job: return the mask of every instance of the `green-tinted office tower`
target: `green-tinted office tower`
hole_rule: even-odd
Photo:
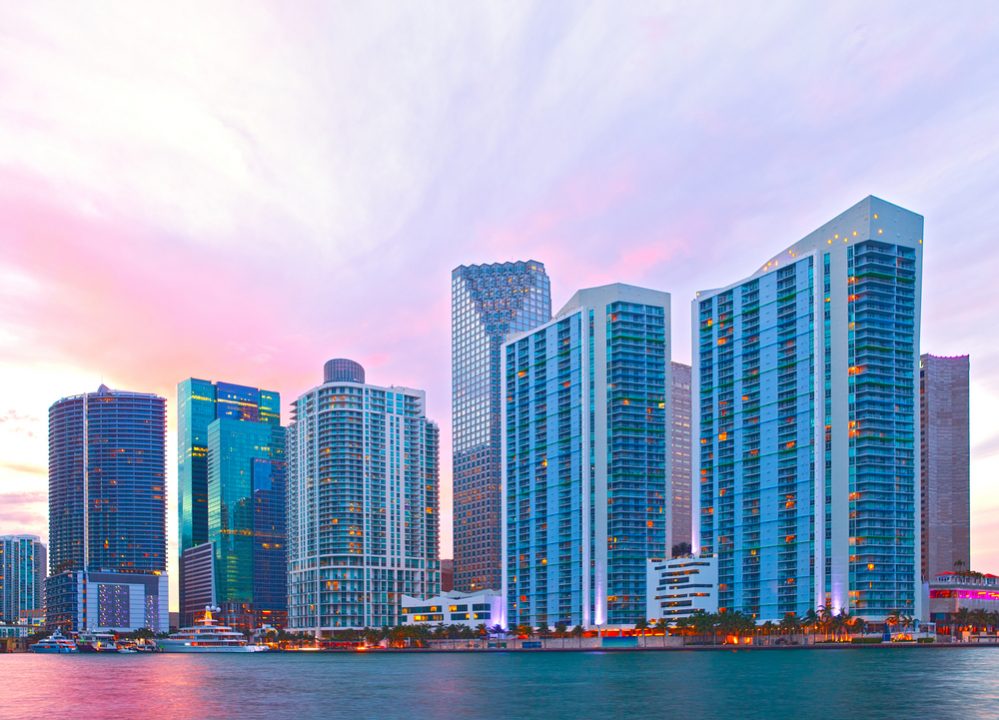
[[[283,626],[286,613],[284,526],[284,430],[280,425],[280,395],[275,392],[221,382],[217,383],[192,378],[178,384],[178,445],[179,517],[182,561],[181,590],[182,622],[189,623],[204,603],[204,583],[223,612],[224,621],[237,627],[250,627],[265,623]],[[213,546],[213,583],[205,583],[205,573],[182,572],[198,558],[207,558],[206,554],[192,552],[209,541]]]

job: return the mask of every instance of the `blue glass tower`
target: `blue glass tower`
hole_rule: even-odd
[[[204,607],[206,583],[227,624],[246,629],[265,624],[284,626],[286,614],[284,499],[285,495],[284,430],[280,425],[280,395],[275,392],[223,382],[216,383],[192,378],[178,384],[178,462],[181,551],[181,620],[187,624]],[[212,553],[205,553],[201,545],[212,543]],[[212,557],[211,568],[200,567]]]
[[[695,467],[695,549],[719,555],[719,606],[771,620],[821,607],[880,621],[895,610],[920,616],[919,567],[919,326],[923,223],[920,216],[870,196],[770,260],[749,278],[722,289],[700,292],[693,304]]]
[[[86,597],[85,588],[94,573],[106,573],[127,578],[114,580],[115,587],[129,585],[128,575],[146,574],[158,577],[148,580],[134,579],[135,586],[148,584],[156,611],[151,614],[119,614],[117,627],[163,627],[166,623],[159,610],[165,607],[166,597],[159,598],[159,588],[165,588],[166,551],[165,488],[165,399],[156,395],[112,390],[103,385],[97,391],[60,400],[49,409],[49,559],[52,576],[47,583],[47,613],[50,624],[93,627],[97,621],[79,604]],[[62,594],[54,589],[62,586],[79,588]],[[93,594],[102,586],[94,580]]]
[[[504,349],[504,414],[503,418],[504,540],[503,591],[507,599],[508,625],[552,626],[559,622],[585,626],[630,625],[645,617],[647,558],[663,556],[668,550],[671,498],[669,477],[670,299],[667,293],[618,284],[579,291],[550,323],[510,339]]]
[[[501,412],[500,391],[502,380],[500,357],[503,343],[509,334],[530,330],[551,318],[550,284],[542,263],[529,261],[457,267],[452,273],[452,364],[454,589],[467,592],[498,588],[501,581]]]

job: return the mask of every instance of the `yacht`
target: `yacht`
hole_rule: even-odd
[[[114,635],[110,633],[88,632],[81,632],[78,636],[76,642],[79,650],[86,653],[93,652],[118,652],[117,643]]]
[[[62,635],[61,630],[57,628],[49,637],[38,642],[30,646],[31,651],[37,653],[77,653],[78,649],[74,641]]]
[[[213,611],[218,613],[218,608],[206,607],[204,616],[195,626],[183,628],[166,639],[159,639],[155,641],[161,651],[167,653],[245,652],[260,652],[269,649],[263,645],[249,644],[243,634],[229,627],[221,625],[213,618]]]

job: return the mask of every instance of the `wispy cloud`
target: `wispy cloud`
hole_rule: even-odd
[[[325,358],[345,355],[366,363],[371,381],[427,388],[431,415],[442,424],[445,505],[449,502],[449,272],[460,263],[534,257],[549,268],[557,308],[578,288],[613,281],[650,285],[673,293],[674,357],[690,357],[688,302],[699,289],[727,284],[862,197],[875,193],[926,215],[923,345],[928,352],[972,354],[974,422],[989,422],[985,407],[999,398],[999,355],[988,332],[999,308],[992,200],[999,182],[998,16],[985,4],[838,3],[815,8],[793,3],[703,5],[512,3],[364,7],[314,3],[223,4],[108,4],[97,14],[85,5],[21,3],[0,8],[0,221],[0,362],[25,369],[50,361],[124,387],[174,394],[177,381],[193,375],[275,387],[289,400],[317,382]],[[43,419],[52,393],[41,379],[22,415]],[[984,474],[989,442],[976,446],[973,475]],[[44,466],[41,448],[8,461]],[[999,547],[999,532],[983,527],[975,541]],[[999,505],[999,491],[986,488],[986,504]],[[0,442],[17,421],[0,422]]]

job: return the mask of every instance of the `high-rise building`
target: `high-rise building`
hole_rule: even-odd
[[[671,365],[671,393],[669,399],[671,426],[671,486],[672,490],[671,537],[671,548],[691,544],[691,489],[692,477],[691,452],[691,366],[673,361]]]
[[[0,623],[17,624],[28,619],[33,611],[40,611],[43,607],[43,591],[46,574],[45,562],[46,550],[36,535],[0,535]]]
[[[499,588],[501,578],[501,382],[500,356],[503,342],[509,334],[529,330],[551,318],[550,284],[542,263],[531,261],[459,266],[452,271],[452,371],[454,588],[467,593]]]
[[[441,558],[441,588],[442,592],[449,592],[453,591],[454,579],[454,570],[453,559],[447,559]]]
[[[692,305],[695,443],[693,463],[699,474],[692,501],[698,511],[693,550],[718,555],[719,606],[769,620],[822,607],[877,621],[896,611],[920,617],[918,362],[923,221],[921,216],[870,196],[765,263],[752,276],[721,289],[700,292]]]
[[[276,392],[235,384],[190,378],[178,384],[178,446],[179,514],[182,574],[180,586],[182,623],[189,624],[205,605],[205,588],[212,591],[210,603],[219,606],[224,623],[244,630],[266,624],[284,627],[286,615],[286,563],[284,513],[285,493],[284,429],[280,425],[280,395]],[[204,544],[212,544],[212,578],[206,577]]]
[[[46,583],[46,613],[48,623],[73,629],[166,629],[167,618],[166,575],[165,400],[157,395],[113,390],[103,385],[95,392],[64,398],[49,409],[49,557],[51,574]]]
[[[426,417],[424,391],[366,384],[363,367],[352,361],[336,360],[326,363],[323,384],[304,393],[293,405],[293,418],[287,432],[288,624],[291,629],[320,635],[336,629],[392,626],[399,624],[402,595],[426,597],[440,593],[439,538],[439,428]]]
[[[553,626],[561,621],[573,626],[632,625],[645,615],[647,559],[668,553],[670,501],[669,470],[670,297],[667,293],[617,284],[578,291],[552,321],[509,340],[503,352],[504,396],[503,434],[504,550],[503,587],[510,625]]]
[[[922,579],[927,582],[942,573],[970,569],[970,466],[969,387],[970,362],[968,356],[942,357],[925,354],[921,358],[920,372],[921,428],[921,485]]]

